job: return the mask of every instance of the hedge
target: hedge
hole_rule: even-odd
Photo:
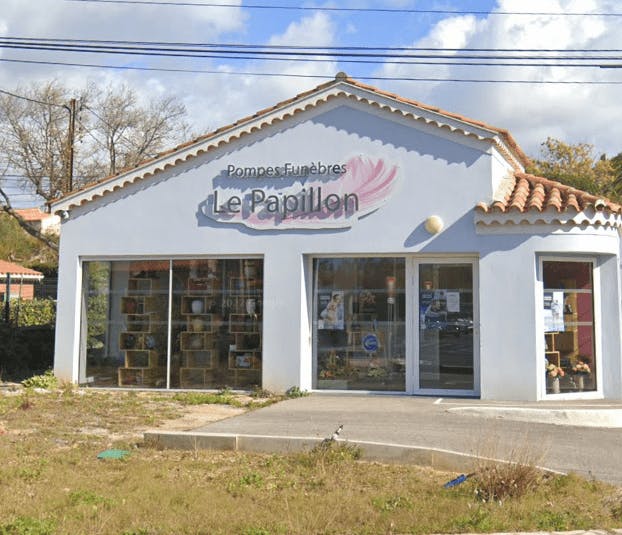
[[[33,375],[42,373],[53,366],[54,344],[54,325],[39,326],[16,327],[9,324],[0,324],[0,364],[0,380],[20,381]]]
[[[29,300],[17,299],[10,301],[10,320],[11,324],[21,327],[49,325],[54,325],[56,318],[56,302],[52,299],[35,299]]]

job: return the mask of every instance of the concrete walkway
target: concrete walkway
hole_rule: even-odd
[[[458,399],[427,398],[403,396],[315,394],[290,400],[186,432],[160,432],[156,430],[145,434],[146,441],[160,447],[231,449],[268,452],[288,452],[308,448],[331,435],[338,425],[344,425],[339,438],[361,446],[364,458],[422,464],[458,472],[467,472],[474,466],[473,457],[481,456],[510,460],[528,456],[530,460],[549,470],[578,473],[584,476],[622,485],[622,402],[601,401],[516,403]]]

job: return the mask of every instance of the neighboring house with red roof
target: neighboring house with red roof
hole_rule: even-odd
[[[43,211],[38,208],[27,208],[25,209],[16,209],[15,212],[23,219],[34,226],[39,231],[44,234],[53,234],[58,235],[60,232],[60,217],[57,215],[48,213]]]
[[[622,288],[620,269],[622,205],[554,181],[524,173],[528,160],[509,131],[369,86],[340,73],[335,79],[71,193],[50,205],[61,218],[55,372],[59,377],[97,386],[172,388],[249,388],[377,392],[509,400],[622,399]]]
[[[42,273],[8,261],[0,260],[0,301],[5,301],[7,294],[13,299],[22,298],[20,299],[30,300],[34,298],[34,294],[35,284],[42,281],[44,277]]]

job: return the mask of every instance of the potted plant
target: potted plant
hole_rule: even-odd
[[[555,394],[560,393],[560,377],[565,377],[565,371],[561,367],[547,361],[546,366],[547,386],[547,390]]]
[[[591,375],[591,370],[588,363],[580,359],[572,368],[574,379],[576,386],[579,391],[583,391],[585,387],[585,377]]]

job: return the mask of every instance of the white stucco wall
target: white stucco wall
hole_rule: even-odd
[[[312,384],[312,359],[310,321],[309,259],[317,255],[394,255],[423,258],[427,255],[462,255],[479,257],[480,341],[481,396],[490,399],[535,399],[540,395],[535,378],[542,344],[534,312],[538,307],[537,254],[544,251],[614,255],[601,269],[602,280],[612,291],[603,306],[609,318],[604,323],[618,333],[602,347],[606,353],[619,356],[605,383],[606,392],[617,398],[620,393],[620,350],[619,313],[619,286],[617,264],[618,241],[616,232],[562,234],[549,236],[477,234],[472,209],[479,201],[492,199],[492,188],[509,171],[490,144],[356,103],[335,100],[214,150],[143,181],[128,186],[72,210],[69,219],[64,221],[61,235],[59,299],[56,339],[55,373],[76,380],[79,348],[80,264],[82,260],[114,260],[144,257],[159,258],[260,255],[264,260],[263,386],[271,390],[284,390],[295,385],[307,390]],[[356,222],[351,228],[310,230],[256,230],[209,220],[201,211],[215,184],[227,182],[222,172],[230,163],[239,166],[266,166],[290,162],[305,164],[318,161],[339,163],[360,155],[400,166],[400,187],[380,209]],[[426,217],[440,215],[446,227],[434,237],[423,228]],[[246,179],[269,189],[271,180]]]

